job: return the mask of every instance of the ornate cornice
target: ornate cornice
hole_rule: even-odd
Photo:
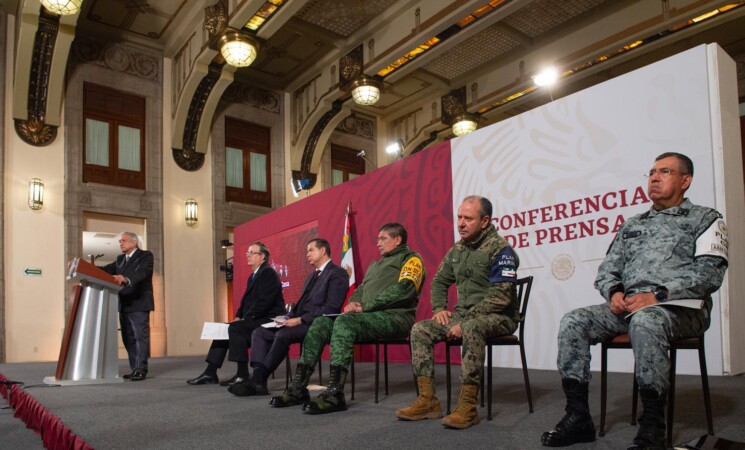
[[[232,103],[239,103],[246,104],[252,107],[265,111],[279,114],[281,110],[281,98],[279,94],[235,81],[225,91],[222,98]]]
[[[203,24],[203,28],[208,31],[210,38],[219,35],[227,27],[228,21],[228,17],[227,8],[225,0],[219,0],[213,5],[205,7],[205,16]]]
[[[35,36],[29,84],[27,104],[28,119],[14,119],[16,132],[23,141],[34,146],[46,146],[55,140],[57,133],[57,127],[45,124],[45,113],[47,104],[48,86],[51,71],[51,67],[57,35],[59,28],[59,16],[46,13],[42,7],[40,12],[38,26]]]
[[[374,121],[367,118],[359,117],[358,115],[352,114],[340,122],[335,131],[337,131],[370,139],[375,139],[375,134]]]
[[[76,37],[72,46],[72,55],[77,62],[95,64],[113,70],[126,73],[144,79],[159,81],[161,73],[159,59],[151,55],[140,53],[129,47],[98,40]]]

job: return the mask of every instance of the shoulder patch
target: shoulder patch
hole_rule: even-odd
[[[713,256],[722,258],[728,262],[728,241],[727,228],[724,220],[720,217],[715,220],[696,240],[696,249],[694,257],[705,256]]]
[[[499,251],[491,264],[489,282],[492,284],[503,282],[515,282],[517,278],[517,259],[514,250],[508,246]]]
[[[417,291],[419,291],[421,287],[423,278],[423,262],[418,256],[411,256],[405,263],[400,271],[399,282],[405,280],[409,280],[413,282]]]

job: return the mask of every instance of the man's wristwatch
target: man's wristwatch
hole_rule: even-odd
[[[669,294],[666,288],[662,286],[660,286],[656,288],[654,292],[657,302],[664,302],[668,300]]]

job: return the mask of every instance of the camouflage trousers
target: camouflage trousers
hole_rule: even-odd
[[[617,335],[625,333],[629,334],[635,361],[635,376],[640,387],[654,390],[659,393],[667,392],[669,385],[669,342],[680,338],[701,336],[710,324],[706,318],[706,311],[676,306],[647,308],[638,312],[626,320],[623,314],[619,316],[612,314],[608,303],[576,309],[566,314],[561,321],[558,337],[558,352],[557,365],[562,378],[573,379],[586,383],[591,380],[590,363],[590,346],[610,339]]]
[[[303,348],[300,362],[313,367],[319,361],[325,345],[330,342],[331,364],[347,368],[351,365],[354,355],[354,342],[382,338],[405,338],[411,329],[414,318],[409,315],[384,311],[375,311],[377,312],[344,314],[335,318],[323,317],[317,317],[313,322],[303,342]]]
[[[411,345],[413,370],[416,377],[434,377],[434,343],[447,340],[447,333],[450,328],[460,323],[462,330],[462,360],[460,380],[462,384],[480,384],[485,358],[485,341],[489,337],[513,334],[516,326],[511,319],[502,315],[494,314],[481,316],[477,318],[463,321],[451,321],[446,325],[440,325],[434,320],[426,320],[418,322],[413,326],[410,337]]]

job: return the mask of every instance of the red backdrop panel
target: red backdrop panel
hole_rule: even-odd
[[[307,240],[315,236],[310,234],[317,228],[317,235],[330,241],[332,250],[332,258],[336,263],[340,263],[344,221],[344,212],[348,202],[352,204],[353,224],[353,244],[357,281],[361,281],[369,264],[380,256],[375,245],[379,227],[386,222],[399,222],[408,230],[410,247],[422,255],[427,275],[417,313],[417,320],[431,317],[430,282],[443,256],[453,244],[452,190],[450,148],[448,141],[426,151],[413,155],[333,188],[328,189],[241,225],[234,232],[237,255],[242,255],[251,241],[259,240],[267,244],[275,262],[286,265],[288,273],[307,273],[310,269],[305,261],[291,254],[304,254]],[[239,259],[235,267],[234,302],[240,302],[249,271],[243,261]],[[389,361],[410,361],[409,350],[395,345],[389,351]],[[295,302],[299,294],[293,289],[285,288],[285,302]],[[374,359],[374,349],[362,349],[361,360]],[[443,346],[437,345],[437,361],[444,360]],[[296,281],[290,280],[290,288],[294,288]]]

